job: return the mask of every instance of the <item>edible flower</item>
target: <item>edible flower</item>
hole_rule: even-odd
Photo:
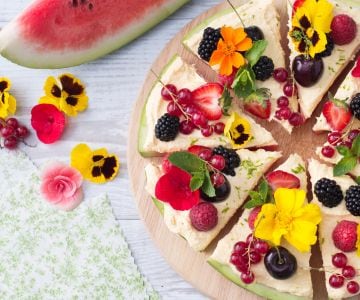
[[[83,192],[81,187],[82,183],[82,177],[80,173],[75,169],[67,165],[58,162],[54,162],[45,168],[41,175],[41,183],[40,190],[42,195],[47,202],[56,207],[62,210],[67,211],[73,210],[75,208],[82,202],[83,198]]]
[[[59,140],[63,133],[65,127],[66,121],[64,114],[60,111],[54,105],[50,104],[38,104],[32,108],[31,113],[31,124],[35,131],[39,140],[45,144],[51,144]]]
[[[88,105],[88,96],[86,95],[85,88],[81,81],[75,77],[71,74],[64,74],[60,76],[59,75],[58,80],[52,76],[48,77],[46,81],[44,86],[45,96],[40,99],[39,103],[51,104],[57,107],[60,111],[64,112],[67,116],[77,116],[78,112],[84,111]]]
[[[166,203],[170,204],[173,209],[182,211],[191,209],[195,205],[199,203],[200,199],[200,194],[199,190],[191,191],[190,184],[192,176],[188,173],[177,167],[173,167],[165,174],[159,178],[155,187],[155,197],[159,200]]]
[[[75,168],[82,174],[83,178],[92,182],[100,184],[114,179],[118,172],[119,168],[119,161],[116,155],[110,154],[108,152],[105,148],[98,149],[93,151],[85,144],[79,144],[74,147],[71,153],[71,165]]]
[[[255,229],[254,233],[256,237],[270,242],[275,246],[279,246],[281,242],[282,237],[293,246],[301,252],[306,252],[310,251],[310,246],[315,244],[317,240],[316,234],[318,225],[322,220],[320,209],[316,204],[305,204],[306,194],[305,190],[280,188],[274,192],[275,204],[268,203],[263,205],[260,212],[255,221]]]
[[[227,27],[225,26],[221,28],[221,38],[218,43],[217,48],[212,54],[209,62],[210,66],[220,65],[220,75],[230,75],[233,71],[233,67],[238,68],[242,67],[246,63],[245,59],[241,53],[248,50],[252,47],[252,41],[247,35],[243,28],[234,29],[231,27]]]
[[[248,140],[249,142],[252,137],[251,132],[251,127],[249,122],[244,118],[240,117],[240,115],[235,112],[233,112],[227,121],[224,130],[224,134],[230,141],[234,149],[239,149],[243,147],[247,144]]]
[[[10,114],[15,114],[16,110],[16,100],[9,92],[9,91],[11,87],[11,82],[8,78],[0,77],[0,118],[6,119],[5,118]]]
[[[315,55],[324,51],[328,42],[326,34],[331,31],[331,24],[333,17],[333,5],[326,0],[305,0],[301,6],[297,7],[292,19],[292,29],[289,34],[292,39],[297,51],[313,58],[315,57]]]

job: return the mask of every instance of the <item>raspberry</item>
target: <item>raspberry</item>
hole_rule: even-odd
[[[250,213],[248,219],[248,224],[251,230],[255,229],[254,228],[254,224],[256,219],[258,215],[261,210],[261,207],[255,207]]]
[[[339,249],[345,252],[350,252],[355,250],[356,248],[357,234],[357,228],[358,224],[357,223],[352,221],[342,220],[337,224],[332,233],[332,236],[335,246]]]
[[[334,17],[331,24],[331,28],[332,32],[331,33],[333,40],[336,45],[345,45],[351,43],[356,36],[357,30],[357,26],[355,21],[349,16],[344,14],[341,14]]]
[[[190,211],[190,217],[191,223],[194,228],[199,231],[208,231],[212,229],[217,225],[218,221],[218,212],[216,208],[213,204],[206,202],[202,202],[192,207]]]

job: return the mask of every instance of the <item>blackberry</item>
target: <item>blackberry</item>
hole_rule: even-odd
[[[326,49],[322,52],[316,55],[318,57],[316,58],[326,57],[331,55],[335,45],[333,40],[330,34],[326,34],[327,40]]]
[[[261,56],[259,60],[252,68],[255,74],[257,80],[259,80],[264,81],[271,77],[274,70],[274,64],[271,58],[270,58],[266,56]]]
[[[256,26],[248,26],[250,27],[246,27],[244,30],[249,37],[254,41],[256,41],[264,39],[264,35],[260,28]]]
[[[339,185],[333,180],[328,179],[326,178],[322,178],[316,182],[314,190],[315,194],[320,202],[325,206],[331,208],[337,206],[341,202],[343,198],[343,194],[341,189]]]
[[[346,191],[345,200],[347,210],[353,215],[356,216],[360,216],[360,185],[353,185],[355,186],[350,186],[348,190]]]
[[[216,29],[209,27],[204,30],[203,37],[198,48],[198,53],[201,58],[206,61],[209,61],[213,52],[216,50],[219,39],[221,38],[220,29]]]
[[[159,140],[167,142],[175,139],[179,131],[180,119],[176,116],[171,116],[170,114],[166,113],[160,118],[159,118],[156,124],[155,129],[155,135]]]
[[[223,156],[225,160],[225,167],[222,171],[223,173],[231,176],[235,176],[235,171],[234,169],[240,166],[240,158],[238,154],[237,154],[235,150],[229,149],[222,146],[218,146],[213,149],[214,150],[212,152],[214,156],[215,154]]]
[[[353,115],[359,120],[360,120],[360,93],[357,93],[352,99],[350,103],[350,109]]]

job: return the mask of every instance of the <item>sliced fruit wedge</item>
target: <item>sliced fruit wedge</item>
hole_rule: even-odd
[[[145,169],[147,180],[146,189],[153,198],[158,207],[163,211],[164,220],[169,230],[180,235],[185,238],[190,247],[197,251],[201,251],[205,249],[217,235],[247,198],[249,191],[253,189],[262,176],[281,155],[279,152],[268,152],[264,150],[250,151],[246,149],[237,150],[237,153],[240,157],[241,163],[239,167],[235,169],[236,176],[226,176],[230,184],[231,188],[230,194],[224,202],[213,203],[218,212],[218,224],[212,230],[205,232],[199,231],[192,227],[189,217],[189,211],[178,211],[173,209],[169,204],[161,202],[155,198],[155,188],[158,178],[162,176],[162,171],[160,167],[150,163]]]
[[[187,135],[180,133],[170,142],[163,142],[156,138],[155,133],[155,126],[159,118],[167,112],[167,107],[170,101],[164,101],[161,96],[162,84],[158,81],[150,92],[142,112],[141,121],[138,138],[138,149],[142,156],[157,156],[162,153],[185,150],[191,145],[195,143],[210,147],[214,147],[220,145],[230,145],[230,140],[223,135],[214,133],[209,137],[205,137],[200,130],[194,130],[191,134]],[[164,69],[160,75],[161,82],[165,84],[171,83],[176,84],[179,88],[187,88],[191,90],[195,96],[194,105],[196,105],[206,114],[212,119],[218,118],[221,108],[215,98],[220,93],[219,84],[215,83],[206,84],[205,80],[198,75],[194,67],[187,64],[178,56],[174,56],[173,58]],[[251,140],[244,144],[244,148],[257,148],[278,145],[270,133],[259,125],[251,118],[243,114],[235,100],[233,101],[229,109],[228,114],[235,112],[241,117],[246,119],[250,125]],[[213,122],[221,122],[225,124],[230,116],[221,115],[219,120]]]
[[[220,240],[214,252],[208,260],[209,264],[233,282],[238,285],[268,299],[272,299],[276,300],[281,299],[312,299],[313,292],[309,265],[309,261],[311,253],[301,253],[286,242],[281,244],[290,251],[296,258],[298,267],[296,272],[290,278],[283,280],[279,280],[272,277],[267,271],[263,262],[251,265],[251,271],[255,274],[255,279],[253,283],[247,285],[242,282],[240,278],[240,273],[229,261],[234,245],[239,241],[245,240],[252,231],[248,225],[248,221],[251,210],[247,208],[241,217],[230,233]],[[299,155],[295,154],[289,157],[286,162],[277,168],[277,171],[285,172],[291,174],[299,179],[301,189],[306,190],[307,180],[305,164]]]

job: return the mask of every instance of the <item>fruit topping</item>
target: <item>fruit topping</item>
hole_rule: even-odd
[[[25,141],[25,139],[29,134],[29,130],[24,126],[20,124],[19,123],[17,119],[12,117],[13,118],[10,118],[5,121],[4,119],[0,118],[0,139],[2,136],[3,140],[3,147],[9,150],[12,150],[17,148],[19,143],[21,142],[27,145]],[[1,143],[0,144],[0,148],[2,148]]]
[[[194,105],[203,113],[206,119],[211,120],[216,120],[220,119],[222,115],[222,111],[219,105],[219,100],[222,96],[223,88],[220,84],[216,83],[207,83],[194,90],[192,93],[192,97]],[[194,122],[195,124],[195,119]]]
[[[300,187],[300,181],[298,177],[290,173],[281,170],[278,170],[271,172],[266,175],[266,179],[273,191],[277,190],[279,188],[287,188],[291,189]]]
[[[184,120],[180,122],[179,128],[179,132],[185,135],[188,135],[192,133],[196,127],[192,121],[188,120]]]
[[[209,27],[204,30],[204,31],[202,39],[199,45],[198,52],[199,56],[204,60],[208,62],[210,59],[212,54],[216,49],[221,36],[219,27],[218,29],[214,29],[214,28]]]
[[[326,34],[327,40],[326,49],[322,52],[317,54],[316,57],[320,58],[323,57],[327,57],[331,55],[333,50],[334,50],[335,45],[332,37],[330,33]]]
[[[161,93],[162,98],[167,101],[171,101],[178,96],[177,95],[177,88],[172,84],[167,84],[162,88]]]
[[[290,108],[286,107],[282,107],[284,108],[281,108],[275,112],[275,117],[279,120],[289,120],[293,113],[291,112]],[[294,124],[294,119],[292,121]]]
[[[252,67],[253,70],[255,74],[256,79],[259,80],[264,81],[270,78],[272,75],[274,71],[274,64],[271,58],[270,58],[266,56],[261,56],[257,63]]]
[[[210,161],[210,160],[212,156],[212,151],[209,147],[209,149],[205,149],[199,152],[198,154],[199,158],[203,159],[205,161]]]
[[[353,215],[356,216],[360,216],[360,185],[355,185],[353,186],[352,186],[346,191],[345,200],[347,210]]]
[[[331,28],[332,32],[331,33],[333,40],[336,45],[344,45],[348,44],[352,42],[356,36],[357,32],[357,26],[355,21],[350,16],[343,14],[339,14],[341,15],[336,15],[333,19],[331,23]]]
[[[240,277],[243,282],[243,283],[247,284],[251,284],[254,281],[255,277],[253,273],[254,272],[249,271],[247,272],[243,272]]]
[[[248,224],[250,229],[253,230],[254,228],[255,221],[258,215],[261,210],[261,206],[253,208],[249,215],[248,220]]]
[[[342,270],[342,274],[346,279],[350,279],[354,278],[356,274],[356,269],[355,271],[354,267],[350,266],[345,266]]]
[[[179,104],[184,105],[191,103],[192,99],[192,93],[189,89],[185,88],[184,88],[180,90],[179,91],[177,95],[177,99],[179,103]]]
[[[335,246],[339,249],[344,252],[350,252],[356,250],[357,234],[357,228],[358,224],[355,222],[346,220],[342,220],[337,224],[332,233],[332,238]]]
[[[320,202],[325,206],[331,208],[336,206],[340,204],[340,203],[343,199],[343,194],[341,189],[339,185],[333,180],[331,180],[326,178],[322,178],[316,182],[314,189],[314,192]]]
[[[266,255],[266,254],[270,249],[270,247],[268,243],[264,241],[260,240],[256,240],[254,243],[254,247],[253,247],[255,251],[261,255]]]
[[[275,80],[281,83],[286,82],[286,81],[288,78],[288,71],[284,68],[276,68],[273,73],[273,76]]]
[[[351,111],[350,111],[348,106],[345,101],[340,100],[336,99],[331,99],[326,102],[323,107],[323,114],[327,122],[333,130],[341,132],[342,131],[343,131],[350,122],[352,117]]]
[[[180,124],[179,117],[175,116],[171,116],[170,114],[166,113],[160,118],[158,120],[155,127],[155,135],[159,140],[167,142],[170,141],[174,140],[179,132],[179,128]]]
[[[333,147],[329,146],[324,146],[321,151],[321,152],[324,157],[331,158],[335,155],[335,149]]]
[[[278,98],[277,101],[277,106],[280,108],[284,108],[289,106],[289,100],[286,96],[282,96]]]
[[[285,96],[290,97],[296,96],[298,92],[296,83],[290,80],[288,80],[283,87],[283,91],[285,95]]]
[[[359,283],[358,283],[355,281],[351,281],[347,283],[347,289],[349,293],[353,294],[357,294],[359,291],[360,290]]]
[[[347,256],[343,253],[339,252],[332,256],[332,263],[335,267],[340,268],[342,268],[346,266],[347,264]]]
[[[208,147],[203,146],[199,145],[194,145],[190,146],[187,150],[189,152],[195,155],[199,156],[200,153],[206,150],[210,150],[210,151],[212,150]]]
[[[297,270],[297,261],[294,255],[289,252],[286,248],[280,246],[271,248],[265,256],[264,262],[266,269],[271,276],[276,279],[282,280],[290,278]]]
[[[358,78],[360,77],[360,57],[358,57],[355,68],[353,69],[351,73],[353,77]]]
[[[220,173],[213,173],[211,176],[211,182],[215,188],[222,186],[225,182],[225,177]]]
[[[357,93],[352,99],[350,103],[350,109],[355,118],[358,118],[356,119],[360,120],[360,93]]]
[[[214,203],[223,201],[227,199],[230,194],[231,190],[231,187],[229,182],[224,175],[224,183],[219,186],[214,186],[215,190],[215,196],[213,197],[208,196],[201,188],[200,193],[200,195],[203,200],[209,202],[214,202]],[[213,175],[212,173],[211,176]]]
[[[296,127],[302,125],[305,121],[303,115],[299,114],[301,113],[293,112],[290,116],[288,120],[291,125]]]
[[[349,141],[353,142],[357,137],[360,134],[360,130],[358,129],[354,129],[349,132],[348,137]]]
[[[342,142],[342,136],[341,132],[332,132],[328,134],[327,140],[330,144],[334,146],[337,145]]]
[[[225,161],[225,165],[223,169],[222,170],[223,173],[228,175],[235,176],[235,168],[239,167],[241,161],[239,156],[236,152],[235,150],[223,147],[224,146],[217,146],[219,147],[215,147],[212,151],[213,155],[218,155],[223,157]]]
[[[223,86],[228,86],[229,88],[232,84],[235,78],[236,74],[238,70],[237,68],[233,68],[233,70],[231,74],[229,75],[224,75],[218,74],[218,79],[219,83]]]
[[[168,159],[168,158],[170,154],[167,154],[163,157],[162,162],[162,169],[164,173],[168,173],[173,167],[174,169],[174,167]]]
[[[189,215],[191,223],[191,224],[196,230],[201,231],[208,231],[212,229],[217,225],[218,221],[218,213],[217,209],[213,204],[205,202],[201,202],[191,208]]]
[[[264,39],[264,35],[260,28],[256,26],[248,26],[250,27],[246,27],[244,30],[246,33],[252,40],[253,41],[263,40]]]
[[[218,134],[223,134],[224,132],[225,124],[221,122],[219,122],[215,124],[214,127],[214,132]]]
[[[271,109],[271,104],[270,99],[265,99],[257,98],[255,99],[251,97],[249,97],[244,104],[244,108],[245,110],[253,115],[258,117],[262,119],[267,119],[270,117]]]
[[[170,114],[168,115],[180,117],[182,114],[182,112],[179,107],[175,102],[169,102],[167,106],[167,112]]]
[[[331,287],[335,288],[339,288],[343,286],[344,284],[345,279],[344,278],[341,274],[334,274],[329,277],[329,283]]]
[[[209,162],[211,166],[220,171],[222,171],[225,167],[226,162],[225,161],[224,157],[220,155],[215,154],[210,158]]]
[[[292,68],[294,75],[295,80],[303,87],[310,87],[317,83],[322,75],[324,70],[324,65],[322,59],[317,57],[313,58],[305,57],[305,55],[298,55],[293,61]]]

